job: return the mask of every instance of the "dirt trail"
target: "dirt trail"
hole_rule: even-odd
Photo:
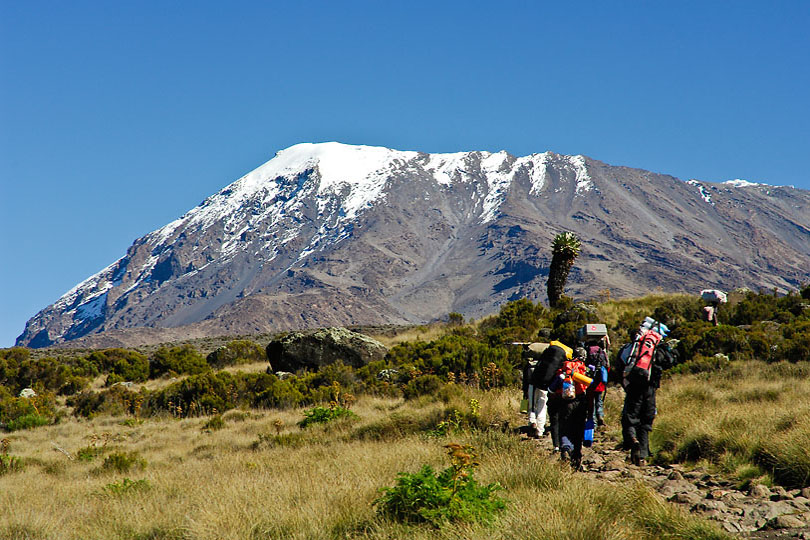
[[[657,492],[662,498],[687,510],[718,522],[722,529],[741,538],[750,538],[776,540],[791,539],[810,540],[810,488],[799,490],[786,490],[781,487],[768,488],[759,484],[746,491],[740,491],[732,480],[712,475],[704,469],[676,464],[667,466],[649,465],[639,468],[628,461],[628,453],[620,449],[619,441],[610,431],[602,428],[601,432],[597,430],[593,447],[584,449],[582,463],[582,472],[608,482],[623,482],[641,480]],[[528,443],[537,444],[541,451],[548,454],[553,454],[550,435],[535,440],[521,434]]]

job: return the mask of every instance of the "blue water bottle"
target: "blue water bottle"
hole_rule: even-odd
[[[591,419],[587,419],[585,423],[585,427],[583,439],[583,445],[586,447],[591,447],[593,442],[594,432],[594,421]]]

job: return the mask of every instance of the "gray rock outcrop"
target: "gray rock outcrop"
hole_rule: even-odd
[[[357,368],[364,366],[370,362],[383,359],[387,352],[386,347],[379,342],[365,335],[342,328],[327,328],[313,332],[295,332],[270,342],[267,347],[267,357],[274,369],[291,372],[295,372],[303,369],[316,370],[324,366],[338,362]]]

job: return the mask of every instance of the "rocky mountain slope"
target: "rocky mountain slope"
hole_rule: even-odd
[[[551,240],[559,231],[572,230],[583,240],[583,251],[570,276],[567,293],[577,298],[590,297],[607,288],[613,296],[641,294],[654,290],[695,292],[704,287],[793,288],[810,281],[810,191],[737,181],[719,184],[680,179],[636,169],[611,166],[583,156],[566,156],[547,152],[518,158],[502,151],[432,154],[332,143],[295,145],[209,198],[177,220],[135,241],[123,257],[83,282],[29,320],[17,344],[38,347],[78,340],[85,346],[131,345],[225,333],[241,334],[337,325],[424,322],[454,311],[476,318],[496,311],[501,303],[520,296],[544,301]]]

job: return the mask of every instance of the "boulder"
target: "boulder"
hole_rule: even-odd
[[[356,368],[362,367],[370,362],[383,359],[387,353],[386,347],[379,342],[365,335],[342,328],[326,328],[311,332],[294,332],[272,341],[267,346],[267,357],[274,369],[293,372],[303,369],[315,370],[338,361]]]
[[[20,392],[19,397],[28,398],[32,398],[37,396],[36,392],[31,388],[25,388]]]
[[[772,493],[768,487],[761,484],[756,484],[751,487],[749,494],[750,496],[760,498],[770,498]]]
[[[793,515],[781,515],[771,519],[766,523],[765,528],[772,529],[779,529],[802,528],[806,525],[804,521]]]

